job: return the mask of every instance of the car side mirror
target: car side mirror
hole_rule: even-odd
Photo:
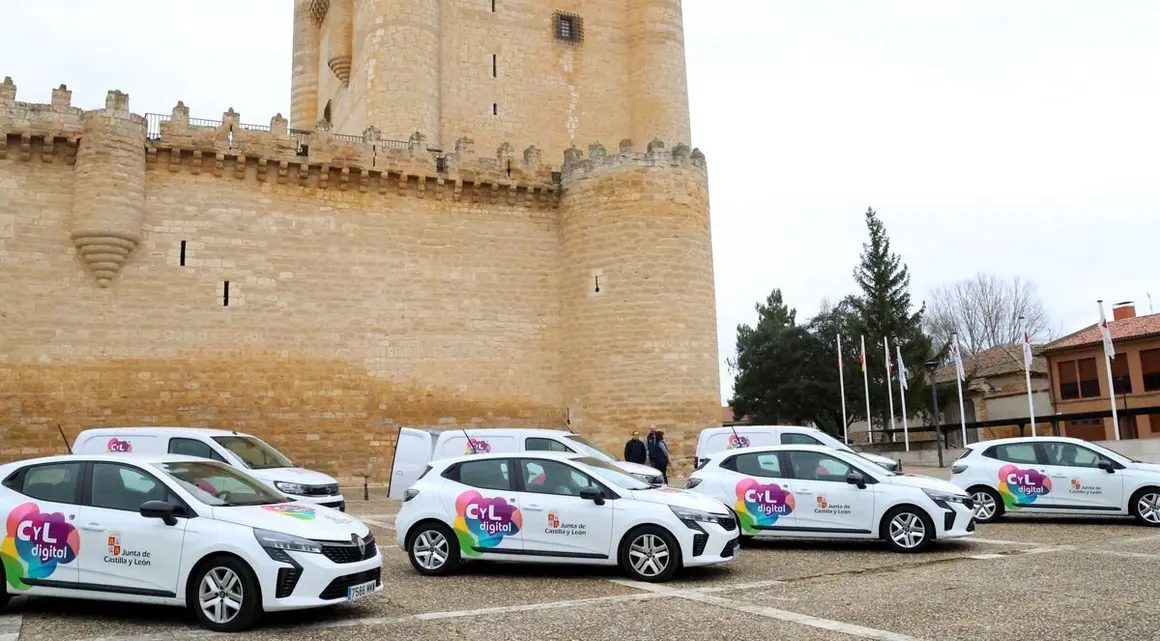
[[[178,521],[175,515],[177,511],[178,507],[168,502],[157,500],[152,500],[144,503],[140,506],[139,511],[142,516],[148,518],[159,518],[167,525],[172,526],[176,525]]]
[[[597,505],[603,505],[605,501],[603,493],[601,489],[597,487],[593,487],[592,486],[581,488],[579,496],[584,499],[593,501]]]
[[[1098,463],[1098,467],[1104,470],[1109,473],[1114,473],[1115,467],[1112,461],[1107,459],[1101,459]]]
[[[850,472],[846,477],[846,482],[850,484],[855,485],[860,489],[865,489],[866,485],[864,477],[860,474],[856,472]]]

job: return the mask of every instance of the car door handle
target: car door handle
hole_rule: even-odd
[[[536,504],[529,504],[525,506],[525,509],[529,511],[542,511],[543,509],[542,507]]]
[[[811,495],[815,493],[811,490],[798,490],[794,493],[805,495]]]
[[[102,531],[104,528],[97,523],[89,523],[81,526],[81,529],[92,531]]]

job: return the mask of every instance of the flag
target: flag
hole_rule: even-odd
[[[957,377],[961,381],[965,381],[966,377],[965,370],[962,361],[957,338],[957,334],[954,334],[950,350],[954,363]]]
[[[896,345],[898,364],[898,375],[900,388],[903,390],[908,390],[908,375],[902,355],[900,345]]]
[[[840,371],[845,369],[844,368],[841,347],[841,342],[840,334],[837,335],[837,346],[838,366]]]
[[[1115,352],[1108,324],[1104,315],[1102,304],[1100,306],[1100,331],[1102,338],[1104,352],[1107,358],[1115,360]]]
[[[1031,344],[1028,331],[1023,332],[1022,346],[1024,359],[1025,369],[1030,372],[1033,357]],[[1105,345],[1105,350],[1106,349],[1106,342]]]
[[[862,346],[863,346],[862,351],[860,354],[860,362],[862,371],[866,373],[866,361],[865,357],[864,340]]]

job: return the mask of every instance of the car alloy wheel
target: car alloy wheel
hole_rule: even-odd
[[[441,533],[435,530],[425,530],[416,537],[412,547],[412,553],[417,563],[424,569],[430,571],[438,571],[446,562],[449,557],[449,545],[446,537]]]
[[[1148,488],[1137,494],[1133,502],[1133,506],[1135,514],[1140,521],[1147,525],[1154,526],[1160,526],[1160,491],[1153,488]]]
[[[427,521],[415,527],[409,535],[406,548],[411,565],[422,575],[441,576],[449,574],[456,570],[460,562],[460,544],[451,529],[441,522]]]
[[[629,559],[634,571],[647,578],[653,578],[662,574],[671,561],[671,554],[668,546],[658,535],[647,533],[636,537],[629,548]]]
[[[216,625],[222,626],[227,625],[236,618],[241,611],[245,597],[245,592],[240,578],[232,569],[225,567],[215,567],[205,574],[200,583],[198,597],[199,606],[207,618]]]
[[[934,535],[933,523],[914,507],[904,506],[891,511],[884,519],[883,536],[891,547],[897,551],[904,552],[917,552],[926,548],[932,540]]]
[[[988,522],[992,520],[996,517],[998,509],[998,502],[990,492],[983,490],[979,490],[972,494],[972,500],[975,504],[975,516],[978,521],[984,522]]]

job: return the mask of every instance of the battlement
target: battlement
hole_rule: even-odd
[[[610,168],[633,167],[645,167],[668,168],[679,167],[691,170],[700,176],[707,178],[707,166],[704,154],[698,149],[692,149],[684,143],[679,143],[670,150],[665,148],[665,143],[655,139],[648,144],[646,152],[635,151],[632,140],[626,139],[620,141],[618,150],[611,155],[601,143],[590,144],[588,158],[584,158],[582,151],[574,146],[565,151],[565,160],[561,172],[564,183],[579,180]]]
[[[145,126],[147,169],[163,167],[172,171],[211,172],[216,176],[253,177],[265,181],[382,193],[392,190],[405,194],[462,200],[466,191],[472,202],[494,202],[503,197],[512,205],[519,203],[541,208],[559,205],[559,174],[542,160],[542,152],[532,145],[517,157],[515,146],[505,141],[491,157],[478,157],[472,139],[464,137],[456,141],[454,151],[428,148],[426,137],[417,132],[406,141],[384,139],[376,128],[368,127],[361,136],[335,134],[326,120],[320,120],[311,131],[289,128],[289,121],[279,112],[265,125],[242,123],[240,114],[229,108],[218,121],[190,117],[190,109],[180,100],[168,115],[151,113],[142,116],[129,112],[129,96],[117,90],[109,91],[103,113],[121,115]],[[83,134],[87,111],[71,106],[71,92],[63,85],[53,91],[51,104],[16,102],[16,86],[9,76],[0,87],[0,158],[6,158],[10,145],[19,148],[21,160],[29,160],[36,150],[46,163],[58,157],[68,164],[74,163],[78,141]],[[67,145],[54,144],[63,139]]]

